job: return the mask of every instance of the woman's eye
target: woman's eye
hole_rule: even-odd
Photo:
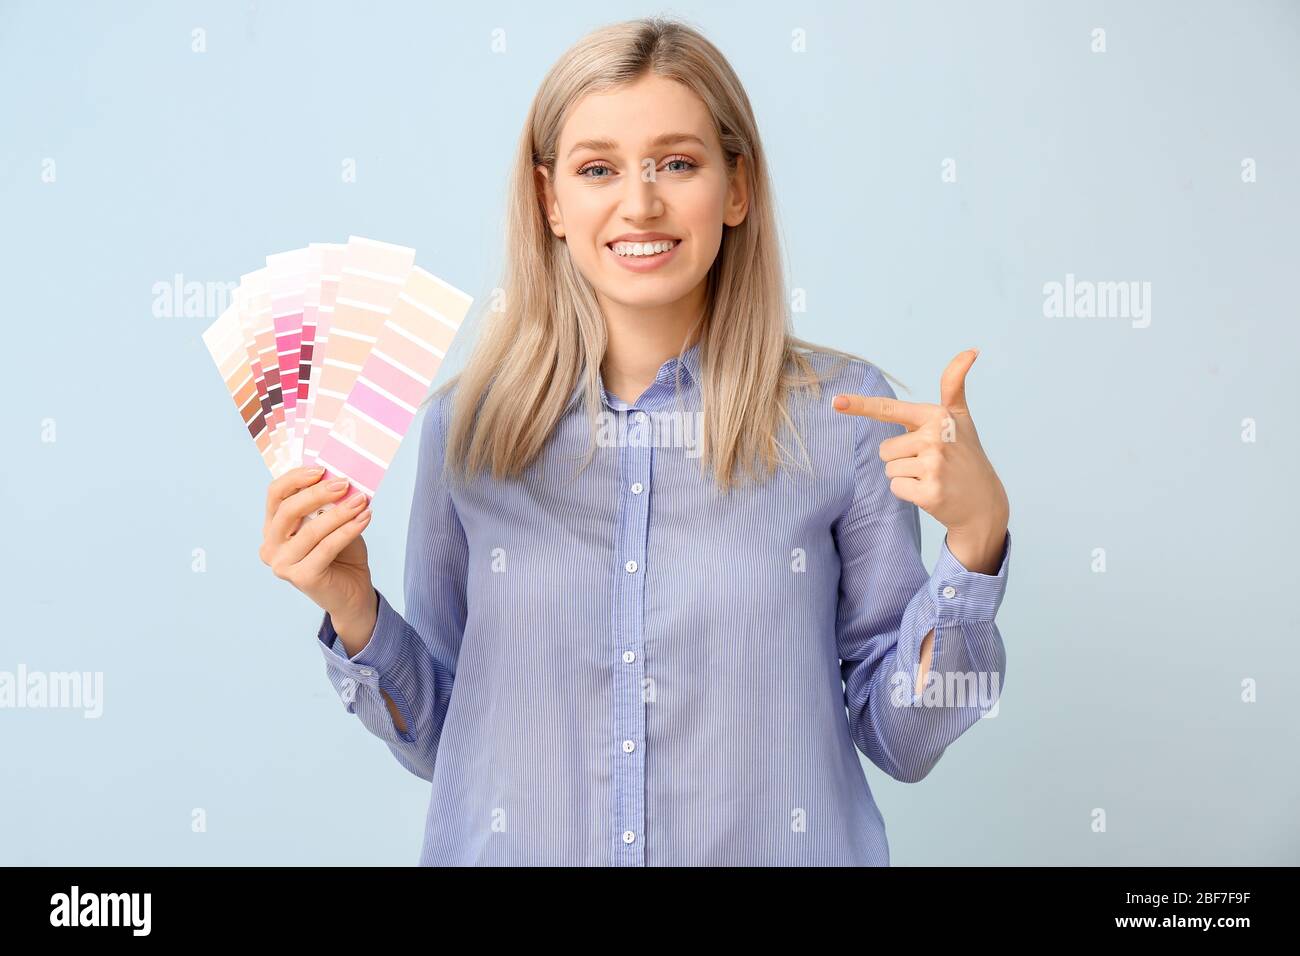
[[[579,169],[577,173],[579,177],[592,179],[607,178],[614,173],[613,169],[602,163],[596,163]],[[684,157],[676,157],[665,161],[666,171],[671,172],[689,172],[699,167],[691,160]],[[671,168],[676,164],[677,168]]]

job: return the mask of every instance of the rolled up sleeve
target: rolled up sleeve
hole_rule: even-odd
[[[949,550],[946,536],[933,572],[927,573],[921,559],[920,509],[893,495],[878,450],[881,441],[905,432],[903,426],[861,417],[856,420],[854,495],[848,511],[836,522],[835,535],[841,561],[837,638],[850,732],[859,750],[892,777],[909,783],[925,778],[949,745],[984,716],[994,714],[1005,676],[1006,655],[1002,637],[994,621],[1005,595],[1010,557],[1010,531],[1005,535],[998,573],[984,574],[967,570]],[[878,369],[868,365],[859,394],[897,397]],[[932,630],[934,635],[930,667],[918,693],[922,643]]]
[[[443,467],[447,394],[434,398],[422,421],[415,493],[409,520],[405,570],[405,614],[394,609],[384,594],[376,588],[378,608],[375,626],[366,644],[355,655],[347,656],[328,613],[324,615],[317,634],[328,677],[348,713],[355,714],[367,730],[384,741],[402,766],[423,779],[431,779],[444,721],[449,707],[467,610],[466,585],[468,553],[467,542],[448,489]],[[382,694],[388,693],[408,729],[399,732]]]

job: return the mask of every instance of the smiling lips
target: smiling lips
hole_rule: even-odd
[[[658,268],[673,258],[677,247],[681,244],[681,240],[660,234],[652,234],[632,240],[620,238],[605,245],[618,264],[631,271],[644,272]]]
[[[649,256],[665,252],[673,248],[679,240],[664,239],[649,241],[616,241],[608,244],[612,251],[618,256]]]

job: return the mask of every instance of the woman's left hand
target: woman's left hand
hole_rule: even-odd
[[[1009,502],[1004,488],[982,448],[965,397],[965,378],[979,351],[968,348],[953,359],[941,377],[940,404],[906,402],[883,396],[836,395],[832,404],[836,411],[903,425],[908,431],[880,442],[879,453],[891,482],[890,491],[898,498],[916,504],[946,527],[948,548],[968,570],[997,573],[1009,519]]]

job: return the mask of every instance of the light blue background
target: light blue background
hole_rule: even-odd
[[[383,3],[2,3],[0,9],[0,272],[6,340],[0,485],[8,504],[0,571],[4,593],[0,669],[103,671],[105,715],[93,721],[72,710],[0,710],[0,864],[414,863],[429,785],[403,770],[332,694],[314,639],[320,611],[257,559],[267,476],[198,337],[215,316],[154,317],[154,282],[235,280],[269,253],[356,233],[416,247],[419,262],[483,300],[499,279],[504,178],[529,101],[546,69],[582,32],[606,22],[657,12],[682,14],[720,45],[747,86],[770,158],[791,286],[807,292],[798,334],[871,357],[933,402],[941,369],[963,347],[982,347],[967,386],[980,435],[1011,496],[1015,542],[1009,591],[998,620],[1010,654],[1001,711],[956,742],[925,782],[906,786],[867,766],[898,864],[1300,863],[1295,389],[1300,148],[1300,14],[1297,3],[764,3],[551,5]],[[1152,321],[1044,318],[1042,284],[1065,277],[1152,282]],[[402,557],[416,455],[408,441],[391,469],[367,535],[377,584],[401,606]],[[926,563],[933,564],[942,529],[925,516]],[[208,832],[190,832],[194,807],[207,810]],[[1242,158],[1257,160],[1258,182],[1242,183]],[[1093,27],[1106,29],[1106,53],[1090,52]],[[193,28],[206,29],[207,53],[191,52]],[[207,572],[191,572],[192,549],[206,549]],[[1106,549],[1108,572],[1091,571],[1093,548]],[[340,181],[346,157],[357,159],[357,183]],[[1257,681],[1258,702],[1241,702],[1243,679]],[[1091,832],[1092,808],[1106,810],[1106,833]],[[1257,420],[1258,441],[1242,442],[1242,419]],[[940,181],[946,157],[957,161],[958,182]],[[807,52],[791,52],[793,30],[806,30]],[[506,53],[491,52],[493,30],[505,30]],[[41,182],[44,159],[56,161],[57,181]]]

